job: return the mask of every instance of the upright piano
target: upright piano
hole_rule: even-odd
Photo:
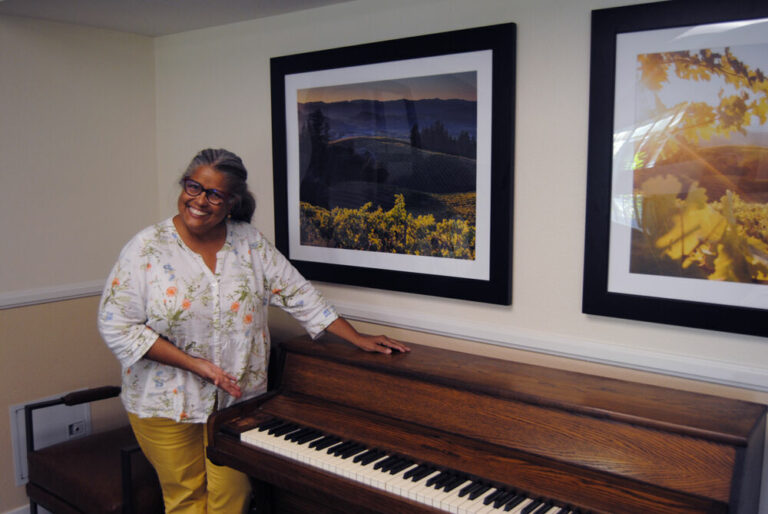
[[[316,342],[304,337],[282,343],[274,358],[277,369],[276,386],[267,393],[214,414],[207,423],[210,460],[248,473],[260,490],[265,513],[400,513],[475,512],[550,513],[758,513],[766,416],[765,405],[478,356],[409,343],[411,353],[366,353],[329,335]]]

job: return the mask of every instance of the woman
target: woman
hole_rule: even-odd
[[[205,423],[210,413],[266,391],[266,368],[269,355],[267,305],[279,306],[291,314],[314,339],[326,330],[365,350],[385,353],[410,350],[404,345],[385,336],[361,335],[330,305],[250,223],[256,204],[246,184],[247,172],[240,158],[229,151],[208,149],[197,154],[182,176],[177,215],[141,231],[125,246],[108,279],[100,306],[98,330],[123,367],[122,399],[138,442],[159,475],[167,513],[245,513],[250,499],[250,485],[246,476],[230,468],[214,466],[205,456]]]

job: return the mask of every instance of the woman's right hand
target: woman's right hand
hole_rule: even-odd
[[[228,373],[218,366],[207,360],[197,357],[193,357],[194,361],[194,367],[192,371],[234,397],[239,398],[243,395],[236,377]]]
[[[187,354],[162,337],[158,338],[144,356],[150,359],[193,372],[205,380],[209,381],[235,398],[239,398],[243,395],[236,377],[226,372],[220,367],[205,359]]]

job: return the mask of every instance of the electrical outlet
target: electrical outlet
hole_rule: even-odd
[[[79,420],[68,425],[68,432],[69,438],[77,437],[85,432],[85,420]]]

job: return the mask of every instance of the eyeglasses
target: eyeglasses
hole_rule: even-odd
[[[212,205],[220,205],[226,201],[230,196],[230,194],[216,189],[206,189],[201,184],[190,178],[183,178],[182,183],[184,190],[189,196],[196,197],[203,193],[205,193],[207,201]]]

